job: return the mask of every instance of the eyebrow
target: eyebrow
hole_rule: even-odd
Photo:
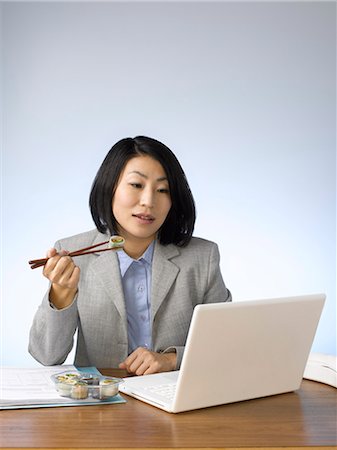
[[[133,174],[133,173],[137,174],[142,177],[146,179],[148,179],[148,176],[136,170],[130,172],[127,174]],[[161,182],[159,181],[168,181],[167,177],[165,176],[159,178],[155,181]]]

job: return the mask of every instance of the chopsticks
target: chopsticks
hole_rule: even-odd
[[[68,253],[66,256],[74,257],[79,256],[86,255],[94,253],[114,250],[118,250],[122,248],[124,244],[124,239],[119,236],[112,236],[109,240],[104,242],[87,247],[74,251]],[[30,260],[29,263],[32,269],[34,269],[45,265],[49,258],[43,258],[39,259]],[[108,248],[92,250],[93,249],[100,246],[104,245],[108,243]]]

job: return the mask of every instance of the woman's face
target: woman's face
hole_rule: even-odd
[[[149,244],[155,238],[158,231],[164,222],[171,207],[171,200],[168,181],[166,174],[161,164],[156,160],[148,156],[138,156],[129,160],[121,174],[112,202],[112,211],[118,224],[118,228],[117,232],[123,236],[126,240],[140,240],[145,244]]]

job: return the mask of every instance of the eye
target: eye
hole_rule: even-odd
[[[161,193],[169,194],[169,189],[167,188],[160,188],[159,187],[158,192]]]
[[[132,187],[136,189],[140,189],[142,188],[142,184],[140,183],[129,183],[131,187]]]

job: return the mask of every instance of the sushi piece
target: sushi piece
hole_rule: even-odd
[[[68,382],[75,381],[80,379],[80,375],[76,373],[64,373],[55,377],[58,382]]]
[[[70,373],[66,374],[64,374],[56,376],[56,388],[59,393],[61,396],[70,397],[71,395],[72,386],[77,382],[80,380],[80,376],[76,374]]]
[[[118,386],[119,382],[113,379],[105,378],[100,381],[100,399],[104,399],[115,396],[118,392]]]
[[[89,393],[89,389],[87,383],[83,381],[78,381],[72,386],[71,391],[71,398],[76,399],[83,399],[87,398]]]
[[[117,235],[113,235],[115,236],[110,237],[108,245],[108,248],[121,248],[124,246],[125,240],[123,237]]]

